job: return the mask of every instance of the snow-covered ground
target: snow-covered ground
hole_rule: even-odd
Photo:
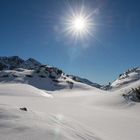
[[[121,86],[126,85],[135,81],[139,80],[140,78],[140,68],[138,67],[130,69],[129,69],[125,72],[121,74],[120,74],[119,78],[116,79],[111,85],[112,88],[117,88]]]
[[[139,134],[140,126],[140,103],[136,102],[132,102],[129,98],[124,98],[124,94],[130,93],[131,89],[140,86],[140,68],[136,68],[130,69],[123,73],[112,83],[107,86],[110,88],[104,88],[111,90],[105,91],[100,89],[100,85],[79,77],[67,75],[60,69],[41,64],[33,59],[23,60],[16,56],[12,57],[0,57],[0,128],[0,140],[71,140],[140,140],[140,132]],[[20,109],[26,107],[27,111],[22,110]]]
[[[137,81],[122,88],[114,91],[103,91],[99,89],[95,88],[89,88],[89,86],[83,88],[74,88],[73,90],[69,89],[53,91],[54,92],[49,91],[49,92],[39,89],[30,85],[19,83],[4,83],[6,82],[0,84],[0,140],[65,140],[140,140],[140,132],[139,134],[140,126],[140,104],[126,101],[122,96],[123,93],[128,91],[132,86],[136,86],[140,84],[140,81]],[[27,111],[23,111],[18,108],[25,107],[29,110]],[[83,86],[82,84],[78,86]]]
[[[55,76],[59,78],[53,79],[51,79],[48,75],[44,69],[39,73],[36,72],[36,70],[21,69],[20,67],[20,69],[12,70],[6,70],[0,71],[0,83],[22,83],[30,85],[40,89],[49,91],[67,89],[80,89],[87,90],[91,88],[92,90],[92,86],[85,84],[86,83],[77,82],[70,78],[62,74],[61,75],[57,75]]]

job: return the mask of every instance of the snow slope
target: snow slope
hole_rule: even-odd
[[[0,139],[3,140],[32,140],[30,139],[39,140],[37,139],[44,140],[48,139],[51,140],[140,140],[140,135],[139,131],[140,127],[140,113],[139,111],[140,107],[140,103],[128,102],[122,97],[122,93],[127,92],[132,86],[136,86],[140,84],[140,81],[137,81],[122,88],[114,91],[102,91],[96,88],[89,88],[88,90],[72,89],[74,90],[65,89],[67,90],[53,91],[52,94],[53,98],[47,97],[42,96],[41,90],[25,84],[0,84]],[[20,107],[27,107],[28,111],[27,112],[19,110]]]
[[[51,97],[52,99],[52,95],[48,94],[47,92],[34,87],[27,84],[18,84],[20,83],[16,84],[12,84],[8,83],[10,84],[0,84],[0,95],[3,96],[1,95],[6,96],[6,95],[9,96],[7,95],[14,96],[28,96],[26,97],[33,96],[37,96],[35,97],[42,96],[40,95],[47,97]]]
[[[120,74],[119,78],[116,79],[111,85],[111,87],[115,88],[128,84],[136,81],[140,79],[140,68],[138,67],[130,69],[129,69],[125,72],[121,74]]]
[[[20,68],[13,70],[4,70],[0,72],[0,83],[23,83],[34,86],[35,87],[41,89],[50,91],[64,89],[62,90],[69,89],[71,90],[76,89],[90,89],[94,88],[86,84],[79,82],[77,82],[68,77],[64,76],[66,75],[60,74],[61,75],[54,74],[55,76],[55,78],[50,78],[50,76],[44,69],[44,67],[43,66],[39,73],[35,70],[22,69]]]

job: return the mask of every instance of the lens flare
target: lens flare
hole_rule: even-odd
[[[77,40],[77,39],[81,38],[85,38],[89,36],[90,35],[92,35],[93,25],[94,27],[93,16],[92,18],[93,14],[94,13],[86,11],[86,10],[82,5],[81,7],[76,9],[77,10],[72,9],[72,7],[69,7],[68,13],[63,22],[64,22],[65,28],[64,26],[65,30],[64,30],[66,34],[71,35],[72,35],[73,38]]]

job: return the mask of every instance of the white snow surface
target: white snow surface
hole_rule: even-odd
[[[76,88],[72,90],[68,89],[49,92],[39,89],[27,84],[18,83],[1,83],[0,86],[0,140],[140,140],[140,132],[139,134],[140,126],[140,104],[126,101],[122,96],[123,93],[128,91],[133,86],[137,86],[140,84],[140,80],[115,91],[102,91],[98,89],[94,88],[90,88],[86,87],[88,89],[83,90],[83,88]],[[26,107],[28,111],[23,111],[18,108]]]
[[[120,87],[121,86],[126,85],[135,81],[139,80],[140,78],[140,68],[139,67],[137,68],[130,69],[126,72],[124,72],[124,73],[120,75],[120,77],[115,80],[111,85],[111,87],[116,88]]]
[[[65,75],[60,75],[57,79],[58,82],[55,82],[47,76],[49,75],[43,71],[40,73],[36,73],[36,71],[34,70],[30,70],[19,68],[20,69],[12,70],[5,70],[0,72],[0,83],[22,83],[30,85],[40,89],[50,91],[56,90],[60,90],[71,89],[69,90],[75,89],[81,89],[86,90],[94,88],[89,85],[83,83],[77,82],[68,77],[64,76]],[[68,81],[73,83],[72,89],[70,87],[70,83],[69,85]],[[43,76],[44,76],[44,78],[40,77]]]

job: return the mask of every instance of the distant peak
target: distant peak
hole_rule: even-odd
[[[26,62],[30,62],[36,64],[41,65],[41,63],[35,59],[34,58],[30,58],[26,60]]]
[[[0,70],[6,70],[10,69],[10,70],[18,68],[33,69],[37,66],[41,65],[41,63],[36,60],[32,58],[27,59],[29,60],[24,60],[18,56],[8,56],[10,57],[5,56],[4,57],[0,57]]]
[[[19,56],[11,56],[9,57],[6,58],[10,58],[21,59]]]

